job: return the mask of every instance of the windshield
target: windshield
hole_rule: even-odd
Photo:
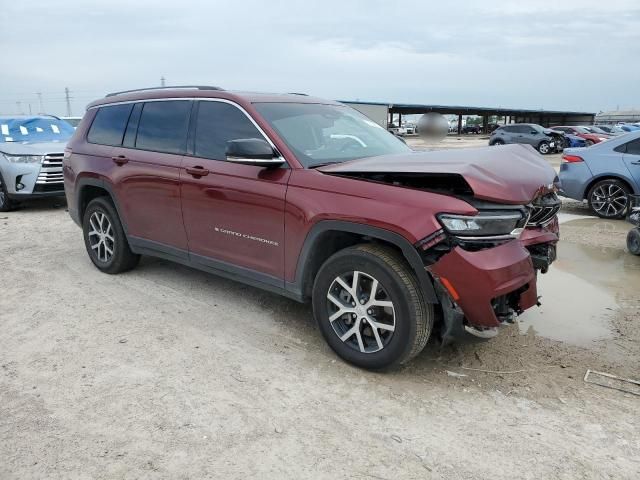
[[[350,107],[334,105],[291,103],[256,103],[255,107],[277,132],[303,165],[308,168],[329,163],[338,163],[354,159],[408,152],[412,151],[406,144],[379,125]]]
[[[600,128],[595,126],[590,126],[592,127],[588,127],[589,130],[595,133],[604,134],[608,133],[607,132]]]
[[[23,143],[62,142],[67,142],[74,133],[74,128],[66,122],[55,118],[41,117],[31,117],[29,118],[0,118],[0,143],[6,143],[10,142]]]
[[[590,131],[583,127],[579,127],[579,126],[577,127],[573,127],[576,131],[583,134],[587,134],[591,133]]]

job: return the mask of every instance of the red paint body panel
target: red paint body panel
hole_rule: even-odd
[[[496,297],[510,293],[528,284],[527,294],[520,297],[520,305],[523,310],[535,305],[537,297],[536,288],[536,276],[529,253],[519,241],[515,240],[494,248],[475,252],[465,251],[458,246],[428,269],[437,277],[444,277],[451,283],[460,296],[458,302],[470,324],[483,327],[496,327],[500,325],[490,302]]]
[[[270,170],[258,167],[185,156],[184,167],[200,166],[210,170],[209,176],[195,178],[182,169],[181,175],[184,222],[188,236],[190,252],[259,271],[279,278],[283,278],[285,245],[284,230],[285,196],[291,169]]]
[[[182,217],[182,204],[180,192],[180,168],[183,156],[179,155],[146,151],[128,148],[114,147],[111,156],[124,156],[129,159],[128,163],[118,166],[110,159],[104,159],[113,165],[107,175],[119,200],[120,212],[128,226],[128,234],[136,237],[153,241],[182,250],[188,250],[187,238]]]
[[[287,195],[285,222],[287,245],[285,268],[287,281],[292,281],[295,276],[298,256],[307,235],[313,225],[322,220],[342,220],[382,228],[399,234],[413,244],[442,228],[436,219],[435,214],[443,211],[462,214],[474,214],[478,211],[466,202],[445,195],[342,177],[327,175],[315,170],[298,169],[292,172]]]

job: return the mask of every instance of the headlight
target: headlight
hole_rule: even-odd
[[[439,214],[438,218],[440,222],[449,233],[456,236],[477,237],[512,235],[517,236],[521,232],[516,229],[523,228],[526,222],[525,214],[520,211],[510,211],[508,212],[480,212],[476,215],[472,216],[449,214]]]
[[[10,155],[4,154],[8,161],[14,163],[41,163],[43,159],[43,155]]]

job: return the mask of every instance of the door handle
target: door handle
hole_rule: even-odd
[[[118,156],[113,156],[112,159],[118,166],[121,166],[129,162],[129,160],[126,156],[120,155]]]
[[[632,161],[631,164],[636,165],[640,165],[640,161]]]
[[[185,169],[187,173],[195,177],[200,177],[208,175],[210,173],[209,170],[199,166],[195,166],[197,167],[186,167]]]

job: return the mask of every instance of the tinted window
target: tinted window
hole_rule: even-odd
[[[185,152],[186,148],[188,124],[191,107],[191,101],[161,101],[144,103],[139,123],[135,147],[147,150],[180,154]]]
[[[636,155],[640,155],[640,139],[636,139],[636,140],[630,142],[626,144],[626,153],[629,154]]]
[[[91,143],[119,146],[122,142],[124,133],[133,104],[124,104],[122,105],[107,106],[99,108],[87,135],[87,140]]]
[[[199,105],[197,117],[195,140],[195,155],[201,157],[222,160],[226,159],[227,142],[233,140],[254,138],[264,140],[264,138],[250,120],[236,107],[227,103],[203,101]]]
[[[523,133],[521,134],[527,133],[531,133],[529,132],[533,131],[532,127],[527,125],[519,125],[514,127],[514,132],[519,133]]]

